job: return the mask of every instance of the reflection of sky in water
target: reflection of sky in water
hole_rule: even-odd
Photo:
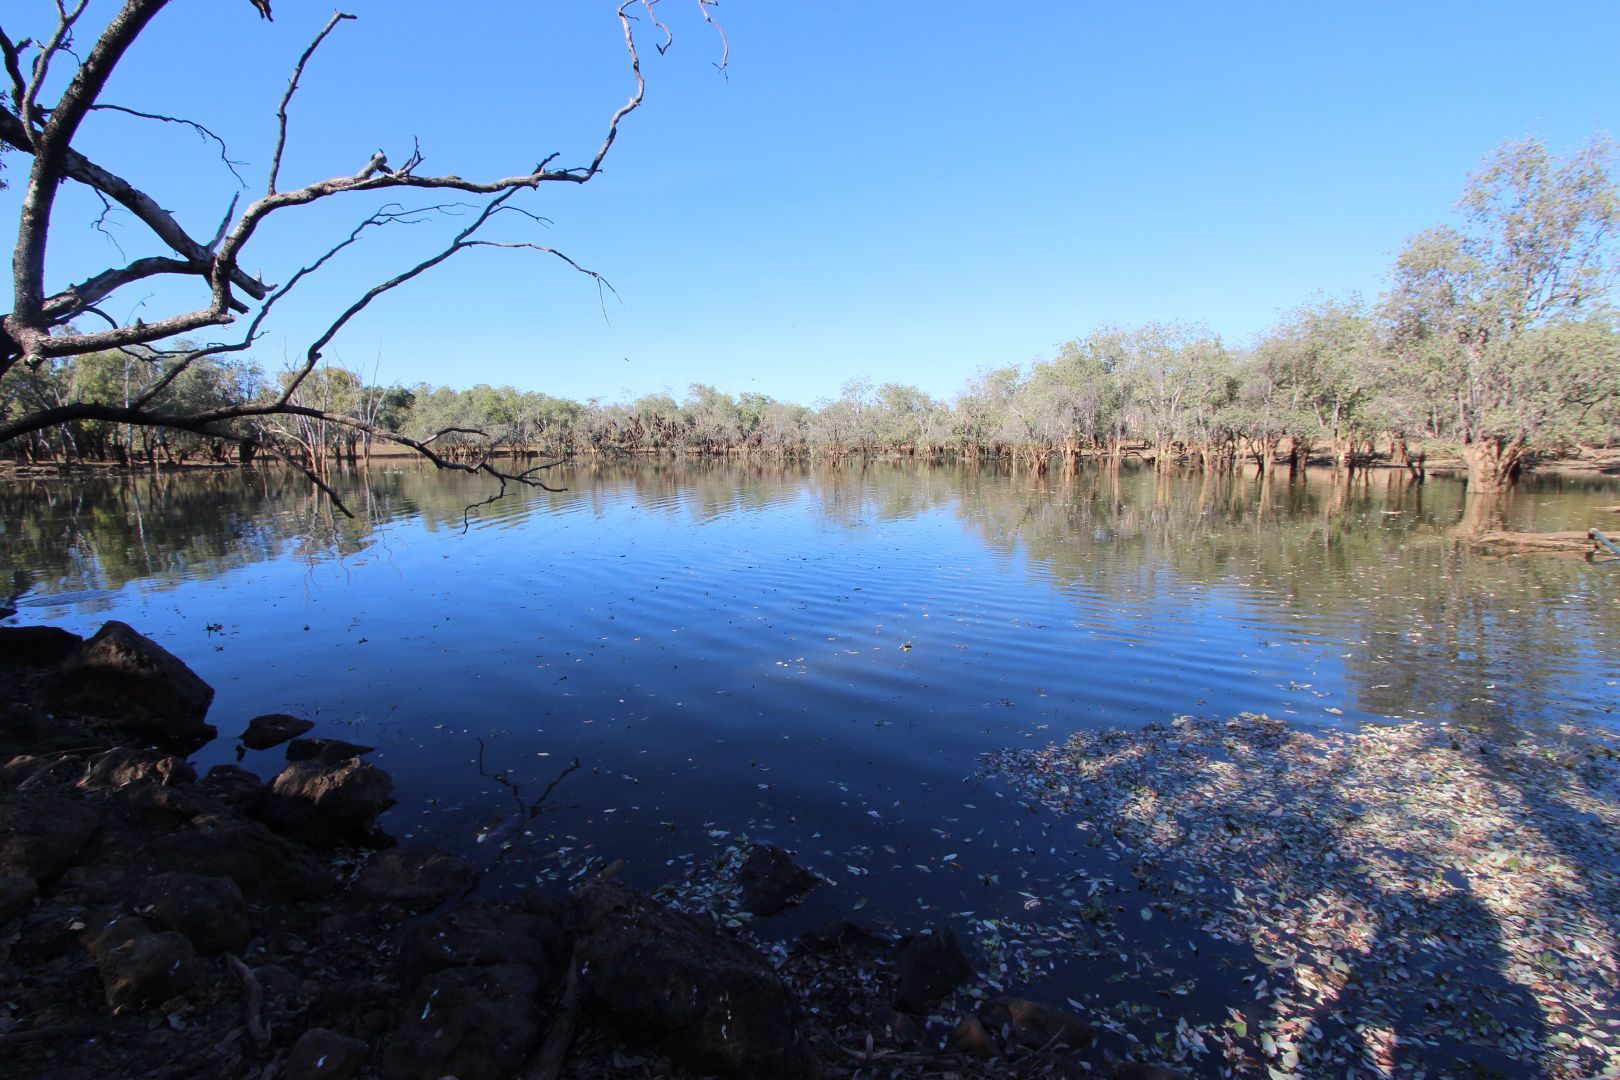
[[[320,733],[376,744],[401,798],[388,826],[477,853],[477,833],[513,808],[509,788],[479,773],[478,762],[532,795],[576,755],[582,762],[502,872],[513,882],[551,871],[558,844],[624,855],[632,881],[659,884],[739,830],[799,850],[811,867],[837,880],[783,926],[846,912],[858,897],[868,917],[914,922],[914,909],[1018,906],[1008,888],[1084,860],[975,771],[981,751],[1053,740],[1078,727],[1255,710],[1331,726],[1402,714],[1493,724],[1612,719],[1620,660],[1616,631],[1620,572],[1560,558],[1481,559],[1452,537],[1463,501],[1450,482],[1407,488],[1393,475],[1344,491],[1317,477],[1299,487],[1083,476],[1074,482],[878,467],[833,472],[660,464],[573,470],[563,496],[520,495],[479,512],[463,535],[460,510],[482,494],[462,478],[397,469],[349,500],[379,528],[312,511],[307,488],[291,477],[177,476],[137,487],[55,485],[48,503],[0,490],[9,571],[21,585],[19,622],[50,621],[87,634],[108,616],[124,619],[180,655],[219,691],[210,718],[230,737],[254,714],[282,710],[316,719]],[[1576,528],[1616,491],[1582,484],[1520,493],[1503,509],[1514,528]],[[225,739],[197,756],[203,765],[234,759]],[[245,759],[266,775],[278,765],[274,751]]]

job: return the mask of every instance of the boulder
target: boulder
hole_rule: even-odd
[[[104,752],[92,759],[85,773],[77,783],[81,789],[92,791],[115,790],[138,781],[146,781],[167,786],[190,784],[196,781],[195,769],[183,758],[154,750],[117,747]]]
[[[84,640],[79,636],[58,628],[46,626],[26,626],[22,627],[0,627],[0,664],[19,667],[40,668],[52,667],[67,659]]]
[[[268,789],[258,776],[236,765],[223,764],[211,767],[200,783],[204,791],[239,812],[255,816]]]
[[[923,1013],[973,976],[973,970],[953,932],[947,928],[939,928],[927,933],[904,937],[896,948],[895,965],[896,980],[895,1007],[905,1012]]]
[[[246,729],[239,738],[246,747],[255,750],[266,750],[310,731],[315,727],[313,721],[277,713],[258,716],[250,720]]]
[[[367,1043],[320,1027],[305,1031],[293,1045],[284,1063],[281,1075],[286,1080],[348,1080],[357,1074],[370,1052]]]
[[[0,924],[26,910],[38,894],[37,884],[31,877],[0,872]]]
[[[1008,1040],[1033,1049],[1051,1046],[1064,1046],[1076,1049],[1087,1046],[1096,1034],[1091,1025],[1071,1011],[1023,998],[1003,996],[980,1009],[979,1017],[990,1031],[1003,1033]]]
[[[152,858],[159,868],[232,878],[246,896],[257,900],[298,901],[317,899],[331,891],[335,884],[327,868],[306,849],[287,841],[258,823],[227,814],[201,814],[184,827],[155,840]]]
[[[99,962],[107,1003],[115,1013],[159,1005],[186,992],[198,981],[199,967],[192,944],[185,936],[172,930],[136,937],[101,954]]]
[[[18,874],[39,881],[50,879],[69,867],[100,823],[100,812],[82,801],[49,795],[14,795],[0,801],[0,873]]]
[[[424,979],[405,1004],[398,1027],[388,1039],[381,1063],[381,1074],[389,1080],[435,1080],[451,1075],[465,1079],[515,1077],[523,1068],[540,1032],[538,1001],[540,981],[533,971],[518,964],[450,969]]]
[[[217,735],[217,730],[203,721],[215,691],[178,658],[122,622],[110,621],[64,660],[38,691],[37,700],[42,707],[76,712],[115,730],[186,752],[199,748]]]
[[[945,1047],[949,1052],[969,1055],[984,1060],[996,1056],[995,1044],[979,1018],[970,1013],[962,1018]]]
[[[566,965],[571,949],[564,912],[556,901],[534,897],[529,903],[530,910],[518,910],[509,905],[484,901],[469,902],[435,920],[410,928],[401,944],[401,964],[409,982],[448,968],[519,963],[537,972],[544,986],[559,984],[566,974]]]
[[[162,927],[184,934],[203,955],[217,955],[224,952],[241,952],[253,935],[242,891],[235,881],[227,877],[213,877],[183,872],[167,872],[148,876],[138,888],[136,905],[143,915]]]
[[[377,841],[376,818],[392,804],[392,781],[386,772],[351,757],[336,765],[319,759],[291,763],[276,776],[258,812],[262,820],[276,830],[319,848]]]
[[[137,781],[117,789],[114,793],[114,804],[122,809],[138,824],[169,828],[194,818],[204,810],[200,803],[182,790],[147,781]]]
[[[376,748],[332,738],[294,738],[288,743],[285,753],[287,762],[304,762],[313,761],[331,765],[337,765],[352,759],[359,759],[372,752]]]
[[[783,848],[759,843],[754,846],[742,865],[738,878],[742,892],[743,906],[755,915],[768,916],[780,912],[820,882],[815,875],[797,865]]]
[[[805,931],[798,942],[799,951],[817,955],[851,952],[861,955],[871,955],[887,947],[891,943],[849,919],[842,919],[828,925]]]
[[[451,897],[470,888],[474,881],[473,871],[464,859],[429,845],[418,845],[407,848],[386,849],[374,855],[355,881],[354,892],[363,899],[380,903],[392,903],[413,912],[429,911]]]
[[[799,1075],[809,1064],[795,1045],[795,1005],[790,988],[753,952],[715,928],[658,904],[646,895],[611,880],[599,880],[579,890],[573,904],[581,988],[586,1006],[598,1025],[630,1042],[646,1045],[696,1071],[753,1076]]]

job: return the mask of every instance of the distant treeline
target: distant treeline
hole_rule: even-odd
[[[1175,323],[1102,330],[1062,345],[1050,359],[983,372],[947,401],[897,383],[849,382],[836,399],[801,405],[694,383],[680,400],[665,392],[618,403],[584,403],[506,387],[374,387],[355,372],[328,365],[301,383],[292,401],[322,415],[265,419],[244,446],[273,445],[316,467],[335,456],[361,457],[390,432],[429,443],[436,454],[466,458],[502,450],[560,455],[655,452],[830,457],[856,454],[1009,458],[1030,469],[1071,468],[1084,456],[1142,455],[1161,466],[1227,471],[1248,460],[1265,469],[1299,464],[1316,453],[1351,471],[1381,457],[1397,465],[1413,461],[1422,444],[1444,439],[1467,459],[1471,489],[1500,491],[1536,451],[1559,453],[1620,438],[1620,337],[1610,299],[1620,222],[1610,143],[1599,140],[1561,165],[1534,141],[1503,147],[1472,183],[1463,201],[1464,226],[1429,230],[1410,240],[1392,270],[1392,287],[1374,303],[1328,299],[1298,308],[1247,348],[1232,347],[1204,328]],[[83,420],[36,432],[4,448],[23,461],[222,459],[239,451],[230,439]],[[128,402],[161,377],[162,368],[111,352],[80,356],[34,370],[15,370],[0,385],[0,421],[72,401]],[[178,414],[275,395],[282,389],[250,363],[213,359],[192,364],[154,399]]]

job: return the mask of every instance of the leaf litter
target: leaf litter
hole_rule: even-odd
[[[1112,879],[1077,874],[1059,899],[1060,920],[1028,925],[985,919],[978,943],[1010,979],[1033,979],[1056,953],[1119,969],[1107,981],[1156,974],[1159,998],[1189,1001],[1186,1018],[1122,994],[1087,994],[1077,1002],[1099,1026],[1224,1075],[1311,1076],[1475,1075],[1620,1076],[1620,741],[1607,731],[1562,724],[1549,733],[1496,736],[1444,724],[1414,722],[1314,733],[1268,717],[1246,714],[1229,719],[1185,718],[1132,731],[1087,731],[1044,749],[1001,751],[984,760],[1020,794],[1073,822],[1084,843],[1131,867],[1138,888],[1159,897],[1138,910],[1144,924],[1162,912],[1180,927],[1169,948],[1145,949],[1115,921]],[[1131,1034],[1133,1024],[1157,1029],[1151,1038]]]

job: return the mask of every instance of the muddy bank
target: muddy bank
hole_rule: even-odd
[[[51,628],[0,628],[0,987],[0,1077],[379,1078],[398,1080],[620,1076],[1170,1076],[1065,1007],[974,991],[980,956],[941,924],[893,937],[845,921],[766,948],[708,919],[681,912],[602,873],[563,893],[488,898],[473,867],[451,851],[396,845],[377,823],[392,801],[392,779],[368,760],[369,748],[313,734],[299,716],[209,717],[213,691],[180,660],[121,623],[109,623],[89,641]],[[819,884],[786,851],[757,844],[717,882],[764,920]],[[269,782],[229,765],[199,776],[186,757],[218,735],[216,721],[254,747],[285,746],[286,766]]]

